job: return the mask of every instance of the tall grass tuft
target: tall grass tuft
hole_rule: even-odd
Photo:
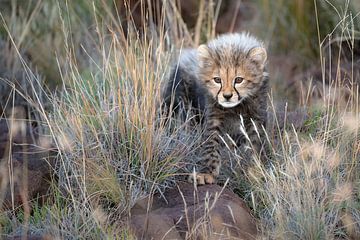
[[[315,105],[310,105],[310,111],[317,112],[312,119],[308,119],[311,127],[300,131],[291,126],[283,131],[278,130],[278,141],[269,141],[273,157],[271,167],[265,168],[258,163],[247,175],[253,189],[251,193],[254,208],[262,221],[264,237],[274,239],[336,239],[340,238],[355,239],[360,237],[359,201],[360,179],[358,173],[360,169],[359,142],[358,79],[355,74],[350,75],[350,79],[344,79],[344,74],[331,75],[332,70],[339,74],[344,63],[348,63],[349,59],[353,59],[354,47],[359,41],[355,34],[356,30],[354,14],[348,9],[349,3],[347,2],[338,9],[331,5],[339,14],[340,22],[326,35],[319,34],[319,48],[322,76],[323,80],[321,100]],[[339,47],[333,52],[329,51],[328,39],[337,39]],[[345,89],[349,95],[339,94],[341,89]],[[349,44],[345,49],[340,46]],[[329,82],[325,82],[325,78],[330,78]],[[353,84],[344,85],[345,81]],[[321,28],[321,20],[318,27]]]
[[[53,99],[54,108],[49,124],[57,145],[60,150],[58,172],[59,190],[65,190],[66,202],[73,211],[74,217],[78,219],[78,227],[61,229],[62,231],[71,232],[73,236],[94,237],[92,233],[103,237],[113,230],[112,234],[123,234],[126,228],[119,231],[115,225],[126,227],[126,222],[130,209],[139,198],[156,191],[162,191],[173,184],[179,174],[186,171],[186,159],[191,159],[198,143],[199,135],[185,131],[186,123],[170,127],[160,113],[162,86],[166,79],[171,59],[172,49],[167,35],[161,28],[155,29],[150,25],[144,24],[144,32],[137,33],[130,22],[127,28],[128,32],[124,32],[121,26],[113,22],[102,24],[108,20],[99,16],[96,20],[96,32],[88,32],[95,39],[91,43],[92,49],[75,45],[68,37],[66,46],[67,58],[66,66],[60,62],[62,81],[67,84],[61,94]],[[80,47],[86,57],[88,67],[84,70],[78,67],[78,58],[74,55],[76,47]],[[64,32],[70,31],[65,27]],[[78,228],[83,224],[82,230]]]

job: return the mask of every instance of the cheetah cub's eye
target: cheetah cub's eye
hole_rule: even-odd
[[[238,84],[242,83],[243,79],[242,77],[236,77],[234,81],[236,83],[234,84]]]
[[[220,84],[221,82],[221,78],[219,77],[214,77],[213,79],[215,83]]]

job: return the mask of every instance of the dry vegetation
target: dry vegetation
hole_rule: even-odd
[[[129,21],[125,33],[111,1],[30,1],[22,7],[17,1],[0,2],[1,15],[0,40],[2,64],[0,68],[0,90],[15,92],[7,76],[17,72],[17,80],[21,79],[19,94],[24,94],[36,120],[42,122],[44,134],[49,134],[59,150],[56,177],[51,189],[51,198],[42,206],[35,205],[30,215],[20,209],[13,211],[2,211],[0,217],[0,231],[5,235],[24,231],[50,233],[65,239],[132,239],[126,223],[130,208],[140,197],[169,188],[196,164],[201,128],[189,130],[186,124],[176,121],[169,125],[160,113],[161,90],[176,49],[195,45],[213,37],[218,9],[215,5],[205,5],[194,29],[187,29],[172,1],[168,1],[163,7],[161,22],[157,25],[145,21],[143,32],[137,33]],[[235,153],[231,154],[220,179],[222,184],[230,177],[229,186],[246,201],[260,221],[264,239],[358,239],[360,235],[360,192],[359,134],[360,128],[358,76],[358,59],[354,54],[359,46],[359,19],[352,1],[259,1],[255,3],[259,13],[252,31],[269,42],[272,54],[279,52],[294,55],[300,69],[316,65],[322,74],[319,97],[314,102],[314,87],[304,88],[302,104],[307,104],[309,115],[304,127],[299,129],[287,124],[281,127],[278,120],[267,136],[273,160],[269,166],[264,166],[255,158],[255,166],[246,173],[242,173],[240,159]],[[272,99],[273,94],[278,99],[289,94],[275,91],[282,88],[276,85],[285,79],[275,79],[268,112],[275,112],[277,102]],[[331,75],[332,71],[339,72],[343,63],[350,64],[347,85],[343,87],[343,74]],[[340,42],[330,53],[328,45]],[[330,75],[331,79],[330,84],[324,84]]]

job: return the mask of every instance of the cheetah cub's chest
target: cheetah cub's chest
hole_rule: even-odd
[[[229,144],[229,140],[230,141],[231,145],[233,140],[236,143],[237,147],[241,147],[240,146],[243,142],[244,137],[241,132],[241,123],[240,114],[232,113],[227,113],[229,114],[225,114],[225,118],[222,120],[220,130],[221,134],[225,141]],[[228,139],[228,136],[230,136],[232,140]]]

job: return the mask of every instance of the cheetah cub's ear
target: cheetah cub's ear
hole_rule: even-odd
[[[261,47],[253,47],[249,52],[247,56],[250,60],[260,65],[262,69],[264,67],[267,59],[267,53],[265,48]]]
[[[203,67],[211,65],[212,61],[211,54],[210,55],[210,50],[207,45],[202,44],[204,45],[200,45],[197,50],[200,62],[203,66]]]
[[[204,44],[203,44],[199,46],[197,50],[200,58],[210,58],[209,48]]]

